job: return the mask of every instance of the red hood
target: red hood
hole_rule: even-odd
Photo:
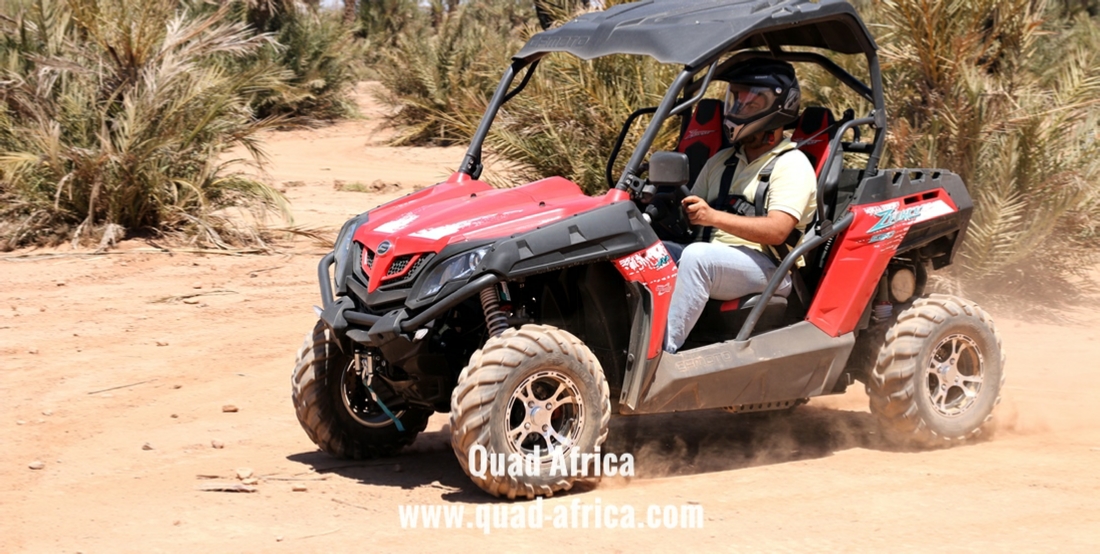
[[[629,199],[624,191],[612,190],[598,198],[585,195],[577,185],[561,177],[553,177],[510,189],[496,189],[487,184],[457,173],[444,182],[393,201],[371,211],[368,222],[355,231],[354,239],[376,253],[381,243],[388,240],[390,247],[378,259],[387,258],[393,260],[400,256],[440,251],[447,245],[464,241],[504,237],[529,230],[606,204]],[[381,280],[373,278],[375,273],[385,274],[389,264],[373,263],[369,290],[379,285]],[[416,262],[414,258],[407,263],[410,267]]]

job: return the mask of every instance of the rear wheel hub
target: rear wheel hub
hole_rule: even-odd
[[[975,404],[983,382],[983,357],[975,341],[963,334],[954,334],[943,339],[934,350],[927,368],[927,389],[933,408],[943,415],[950,417],[962,415]]]

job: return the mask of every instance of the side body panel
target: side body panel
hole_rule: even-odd
[[[808,322],[801,322],[794,325],[759,335],[742,342],[732,340],[672,354],[661,353],[659,359],[647,364],[649,379],[634,379],[625,387],[620,411],[629,414],[660,413],[784,402],[821,395],[833,390],[854,344],[853,334],[831,337]]]
[[[658,241],[645,250],[614,260],[615,266],[627,281],[641,284],[648,290],[651,303],[649,314],[651,321],[646,352],[647,360],[656,357],[662,348],[670,303],[677,276],[677,267],[663,243]]]
[[[883,274],[891,260],[897,253],[917,248],[939,238],[947,237],[952,243],[941,256],[933,261],[938,266],[949,264],[967,227],[972,206],[959,177],[946,172],[926,170],[891,170],[865,184],[854,205],[849,207],[855,218],[852,226],[840,236],[830,252],[825,272],[807,314],[807,320],[830,335],[835,337],[851,332],[855,329]]]

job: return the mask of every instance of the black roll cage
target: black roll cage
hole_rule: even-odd
[[[663,124],[669,117],[682,114],[701,100],[707,88],[716,75],[722,75],[729,67],[746,59],[756,57],[767,57],[791,62],[812,63],[820,66],[873,105],[871,116],[845,123],[836,135],[833,153],[822,172],[822,186],[835,170],[837,158],[842,156],[840,138],[845,131],[858,125],[872,125],[876,130],[864,174],[870,176],[876,174],[885,142],[886,116],[881,71],[877,54],[873,49],[865,51],[871,82],[870,87],[823,55],[815,52],[787,52],[774,45],[770,51],[754,50],[742,50],[722,60],[730,52],[722,52],[697,67],[686,66],[672,83],[658,106],[638,109],[627,118],[608,160],[606,175],[609,186],[613,183],[613,167],[630,128],[639,116],[653,114],[652,118],[614,187],[621,190],[631,190],[642,171],[644,158],[655,140]],[[505,72],[472,139],[459,170],[474,179],[478,178],[482,170],[482,148],[492,123],[502,105],[522,91],[530,80],[544,53],[528,59],[514,59]],[[526,71],[518,86],[509,90],[514,79],[526,67]],[[822,206],[819,198],[819,220],[823,219]],[[819,186],[819,197],[823,187]]]

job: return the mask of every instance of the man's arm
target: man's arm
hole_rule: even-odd
[[[691,224],[710,226],[749,241],[772,246],[783,244],[798,223],[794,216],[780,210],[773,210],[763,217],[747,217],[713,209],[699,196],[689,196],[682,201]]]

